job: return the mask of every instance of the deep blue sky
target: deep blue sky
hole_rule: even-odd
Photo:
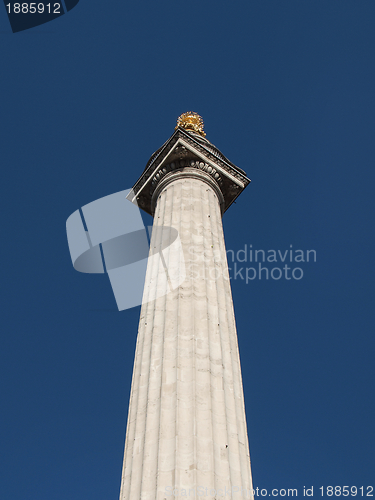
[[[65,220],[77,207],[133,185],[151,155],[173,132],[177,115],[191,109],[203,115],[207,137],[233,162],[246,171],[252,182],[223,218],[227,248],[236,251],[247,245],[259,249],[316,249],[318,262],[303,265],[304,277],[299,281],[255,280],[248,284],[238,279],[232,284],[241,356],[254,486],[262,488],[300,488],[334,485],[375,486],[374,254],[375,60],[375,2],[339,0],[173,1],[81,1],[69,14],[35,29],[12,35],[5,10],[0,10],[1,76],[0,83],[2,284],[1,293],[0,381],[1,387],[0,439],[1,447],[0,500],[117,500],[119,492],[127,412],[139,308],[118,313],[107,276],[81,274],[73,270],[66,241]]]

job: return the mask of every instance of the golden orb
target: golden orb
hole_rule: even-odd
[[[198,114],[194,112],[190,111],[181,114],[177,120],[177,126],[174,128],[176,129],[179,127],[183,128],[187,130],[191,130],[199,134],[205,138],[206,135],[203,129],[204,127],[204,123],[202,117]]]

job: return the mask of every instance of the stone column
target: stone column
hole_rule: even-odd
[[[201,493],[201,498],[251,498],[252,486],[248,441],[237,336],[221,218],[224,199],[218,184],[208,174],[197,169],[185,168],[167,174],[159,183],[153,195],[154,213],[154,228],[167,226],[177,230],[181,241],[184,259],[167,249],[163,253],[168,270],[185,265],[186,279],[178,288],[142,306],[135,358],[128,419],[120,500],[161,500],[184,497],[193,498]],[[147,270],[145,291],[146,295],[151,285],[158,287],[160,260],[150,259]],[[152,231],[151,248],[159,245],[158,238],[168,238],[166,231]],[[164,278],[159,285],[166,286]]]

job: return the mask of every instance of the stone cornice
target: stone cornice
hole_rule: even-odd
[[[250,182],[244,171],[234,165],[214,146],[210,142],[194,133],[185,130],[179,127],[163,146],[151,156],[144,171],[127,197],[148,213],[153,215],[153,209],[151,201],[154,192],[159,182],[168,173],[175,171],[181,173],[186,167],[190,170],[195,169],[210,176],[219,187],[224,200],[223,211],[227,210],[240,193]]]

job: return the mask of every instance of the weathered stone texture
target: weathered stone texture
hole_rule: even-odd
[[[154,227],[169,226],[177,230],[182,243],[184,263],[179,254],[168,250],[162,251],[169,271],[185,265],[186,279],[178,288],[142,306],[136,350],[128,420],[120,500],[163,500],[168,498],[166,487],[190,490],[200,487],[211,489],[233,489],[232,499],[246,498],[240,490],[252,490],[248,442],[237,337],[219,202],[217,194],[208,182],[185,175],[178,176],[162,189],[157,201],[154,217]],[[159,260],[150,259],[146,276],[145,295],[151,286],[166,286],[166,280],[159,277],[164,273]],[[154,238],[166,238],[165,232],[154,231],[150,247],[158,245]]]

